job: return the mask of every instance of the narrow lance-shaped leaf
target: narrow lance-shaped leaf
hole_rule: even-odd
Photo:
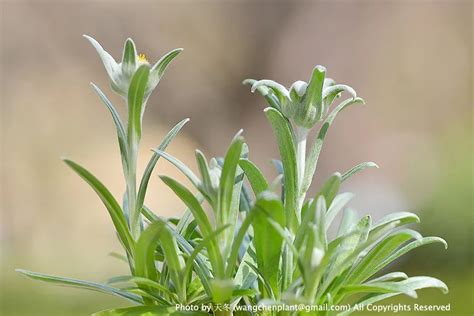
[[[327,206],[330,207],[339,190],[341,183],[341,175],[338,173],[334,173],[322,186],[319,192],[316,197],[316,199],[320,196],[324,196],[326,203]]]
[[[275,297],[279,299],[279,288],[278,284],[279,274],[279,269],[276,269],[280,264],[281,251],[283,238],[268,221],[268,217],[272,218],[280,225],[284,227],[284,209],[278,197],[272,193],[268,192],[264,192],[257,201],[255,207],[255,217],[252,224],[253,225],[254,237],[253,241],[255,248],[258,269],[269,284]],[[269,297],[270,293],[266,293],[263,297]],[[260,286],[261,291],[267,290],[262,286]]]
[[[176,158],[169,154],[163,151],[156,149],[158,150],[153,150],[156,154],[162,157],[171,163],[183,173],[193,185],[196,188],[204,195],[206,195],[206,192],[202,191],[201,181],[193,172],[193,171],[182,162]]]
[[[230,278],[235,268],[237,262],[239,250],[241,246],[248,229],[252,223],[255,217],[255,210],[253,209],[249,212],[248,212],[237,233],[233,241],[230,253],[227,262],[226,271],[225,275]]]
[[[277,110],[272,108],[266,108],[265,112],[271,124],[277,140],[283,166],[284,178],[284,201],[285,209],[286,225],[292,232],[296,231],[297,223],[298,225],[296,211],[297,205],[296,201],[297,197],[297,184],[296,161],[296,153],[293,141],[294,137],[289,123],[287,119],[283,117],[281,113]]]
[[[132,75],[136,68],[136,64],[137,54],[135,45],[132,39],[128,38],[125,43],[123,52],[122,63],[122,70],[124,74],[130,77]]]
[[[199,202],[189,190],[179,183],[171,178],[164,176],[160,176],[163,182],[172,189],[175,193],[186,205],[193,214],[204,237],[208,236],[212,234],[212,227],[205,212],[204,211]],[[213,238],[209,245],[208,250],[211,263],[213,267],[215,275],[219,277],[223,276],[224,270],[224,266],[222,257],[217,244]]]
[[[366,280],[380,270],[375,269],[379,263],[404,243],[412,239],[422,239],[421,235],[415,231],[408,229],[400,230],[393,233],[380,242],[364,256],[359,262],[355,262],[347,278],[344,282],[346,284],[354,284],[362,282]]]
[[[278,97],[267,87],[262,85],[259,85],[256,90],[266,99],[269,105],[279,110],[281,110],[279,103]],[[251,79],[247,79],[242,82],[245,86],[246,83],[252,87],[257,81],[258,80]]]
[[[147,278],[156,281],[158,276],[155,264],[155,251],[160,241],[166,260],[169,271],[180,300],[184,300],[186,295],[180,275],[183,268],[178,252],[179,252],[176,242],[169,231],[165,222],[160,220],[149,225],[145,231],[141,235],[136,245],[135,258],[135,272],[137,276]]]
[[[131,147],[136,146],[136,142],[140,139],[141,135],[142,125],[141,111],[145,101],[145,92],[148,81],[150,71],[150,67],[146,64],[140,66],[133,76],[130,85],[128,92],[128,141]]]
[[[372,162],[365,162],[359,164],[347,171],[342,175],[341,180],[343,182],[349,178],[353,175],[369,167],[372,167],[379,168],[379,167],[376,163]]]
[[[194,249],[194,250],[188,258],[186,262],[185,268],[183,274],[185,278],[189,277],[192,271],[193,263],[196,258],[198,255],[203,249],[208,247],[212,240],[215,240],[217,236],[230,226],[230,224],[224,226],[217,229],[203,239]]]
[[[70,167],[94,189],[106,207],[113,222],[116,230],[128,253],[133,256],[134,241],[129,231],[125,217],[120,206],[108,189],[94,176],[87,170],[69,159],[64,159],[64,162]]]
[[[269,185],[266,179],[258,168],[254,163],[247,159],[240,159],[239,164],[244,171],[254,192],[255,196],[257,196],[264,191],[267,190]]]
[[[212,183],[209,166],[206,159],[205,155],[199,150],[196,150],[195,154],[200,174],[201,174],[202,182],[203,187],[206,192],[211,200],[209,201],[211,205],[215,205],[216,201],[215,200],[216,193]]]
[[[125,176],[127,171],[128,165],[127,140],[127,135],[126,137],[125,129],[119,114],[113,105],[103,92],[93,83],[91,83],[94,90],[100,98],[103,103],[108,109],[111,114],[116,128],[119,145],[124,172]]]
[[[346,193],[342,193],[337,195],[333,200],[330,207],[329,208],[325,217],[326,230],[328,230],[332,222],[337,215],[347,204],[354,196],[354,194],[347,192]]]
[[[155,152],[151,158],[146,168],[142,177],[137,196],[136,207],[139,211],[142,209],[147,189],[150,178],[154,168],[160,157],[160,155]],[[157,150],[164,151],[171,142],[176,136],[182,128],[190,119],[184,119],[174,126],[167,134],[160,145],[158,146]]]
[[[126,299],[135,303],[142,303],[142,299],[138,296],[116,288],[103,284],[92,282],[63,277],[49,275],[20,269],[15,270],[15,271],[33,279],[54,284],[59,285],[76,287],[100,292],[117,296]]]
[[[308,190],[311,184],[314,174],[316,170],[317,164],[324,140],[327,134],[328,129],[332,124],[336,117],[338,113],[348,107],[349,105],[359,103],[364,103],[364,99],[356,97],[358,98],[348,99],[340,103],[328,116],[323,123],[313,144],[308,155],[305,168],[305,173],[303,181],[303,190],[306,191]]]
[[[235,226],[237,218],[236,217],[237,213],[234,209],[233,215],[231,207],[233,196],[235,179],[239,160],[240,159],[244,143],[242,138],[239,134],[234,139],[227,152],[225,157],[219,184],[218,197],[218,208],[216,216],[216,221],[217,225],[222,226],[230,223]],[[225,251],[229,251],[231,239],[233,236],[234,230],[230,227],[229,230],[223,233],[220,237],[220,243],[224,250]],[[242,185],[240,184],[235,184],[236,185]],[[238,193],[240,194],[240,189]]]
[[[437,288],[441,290],[445,295],[448,291],[448,288],[445,283],[435,278],[423,276],[418,276],[416,277],[411,277],[405,280],[398,282],[408,290],[413,291],[426,288]],[[361,308],[369,304],[373,304],[382,300],[398,295],[403,294],[400,292],[396,293],[391,293],[375,295],[371,295],[358,301],[356,304]],[[354,306],[352,308],[339,314],[342,316],[346,316],[354,312]]]
[[[182,48],[178,48],[171,51],[166,54],[155,63],[151,69],[150,73],[149,82],[149,86],[153,87],[157,85],[161,78],[163,77],[164,73],[168,66],[174,58],[178,56],[183,50]]]

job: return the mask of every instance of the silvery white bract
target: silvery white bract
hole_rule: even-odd
[[[280,110],[286,118],[293,120],[296,125],[302,127],[309,129],[313,127],[317,122],[322,120],[327,115],[328,110],[335,98],[339,97],[344,91],[349,93],[354,101],[362,101],[362,99],[358,98],[354,89],[349,86],[341,84],[336,84],[334,80],[326,77],[326,68],[319,65],[313,69],[312,76],[309,83],[302,81],[297,81],[292,84],[289,90],[282,85],[272,80],[258,80],[248,79],[243,82],[252,85],[251,92],[258,90],[263,96],[265,96],[270,104]]]
[[[132,77],[140,66],[149,64],[144,54],[137,54],[137,50],[135,44],[132,39],[128,38],[125,43],[121,62],[117,63],[113,57],[93,38],[87,35],[84,35],[94,47],[99,55],[103,63],[111,82],[111,86],[114,91],[126,99]],[[145,96],[148,97],[159,82],[169,64],[183,49],[179,48],[171,51],[166,54],[151,67],[148,81],[145,92]]]

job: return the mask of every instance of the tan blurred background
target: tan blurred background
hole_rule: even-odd
[[[368,105],[350,109],[338,117],[324,147],[316,182],[320,183],[333,171],[343,171],[362,161],[376,161],[382,169],[364,171],[342,188],[358,194],[352,205],[363,213],[370,213],[376,219],[391,211],[416,211],[423,222],[418,228],[425,234],[445,237],[450,245],[448,252],[434,245],[402,260],[394,269],[405,269],[411,274],[433,275],[446,281],[452,290],[446,297],[428,289],[421,293],[421,302],[453,303],[452,315],[472,315],[473,247],[472,160],[472,22],[472,1],[165,1],[3,1],[1,5],[1,60],[1,206],[0,247],[1,271],[0,314],[6,316],[87,315],[97,310],[123,304],[114,298],[40,284],[17,276],[13,271],[15,266],[43,272],[101,281],[116,273],[126,273],[126,267],[106,253],[119,249],[107,213],[91,190],[60,161],[59,157],[67,156],[87,166],[120,197],[124,187],[113,125],[108,114],[89,85],[90,80],[97,83],[123,111],[122,101],[111,93],[101,61],[82,34],[92,35],[118,60],[125,38],[131,37],[152,62],[172,48],[185,47],[184,51],[173,63],[149,102],[146,116],[140,168],[144,166],[150,155],[149,149],[157,145],[170,127],[184,117],[192,120],[168,150],[194,168],[194,148],[199,147],[209,156],[223,154],[232,136],[242,127],[253,158],[269,177],[274,175],[270,160],[278,155],[270,128],[262,113],[264,101],[240,83],[245,78],[271,78],[287,85],[298,79],[307,80],[314,64],[326,65],[330,77],[354,87]],[[154,176],[147,198],[149,204],[162,215],[180,214],[184,208]],[[160,160],[156,171],[183,179],[169,164]]]

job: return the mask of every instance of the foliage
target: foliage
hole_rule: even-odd
[[[404,212],[391,214],[374,223],[369,215],[361,217],[347,205],[353,197],[351,193],[339,192],[342,183],[358,172],[368,167],[378,167],[374,162],[361,163],[344,173],[335,172],[320,188],[314,198],[307,198],[325,137],[336,116],[350,105],[364,103],[350,86],[335,83],[326,77],[326,68],[315,66],[309,82],[297,81],[288,90],[278,83],[268,80],[249,80],[243,81],[264,96],[270,106],[264,110],[279,148],[281,161],[275,160],[280,175],[272,181],[268,181],[259,169],[248,157],[248,148],[240,131],[233,139],[224,157],[207,159],[201,151],[195,151],[199,176],[178,159],[164,151],[186,123],[187,118],[177,124],[154,151],[142,177],[137,183],[137,157],[142,131],[142,121],[148,97],[157,85],[168,65],[181,50],[173,50],[152,66],[139,54],[131,38],[126,41],[121,64],[117,63],[93,38],[87,37],[99,54],[110,78],[112,89],[125,99],[129,111],[126,126],[111,102],[97,86],[92,86],[110,112],[116,128],[126,187],[122,205],[94,175],[82,166],[68,159],[63,160],[97,193],[110,215],[124,254],[115,256],[128,263],[130,275],[112,277],[104,284],[48,275],[22,270],[17,271],[33,279],[107,293],[126,299],[137,306],[98,312],[95,316],[116,315],[152,315],[187,314],[176,309],[177,304],[189,306],[210,306],[210,311],[191,311],[192,314],[232,315],[232,311],[244,306],[276,306],[299,304],[307,306],[343,304],[371,304],[396,295],[418,296],[416,290],[431,287],[447,292],[447,286],[440,280],[423,276],[409,277],[403,272],[381,273],[387,265],[413,249],[432,243],[440,243],[447,247],[446,242],[439,237],[423,237],[415,231],[402,226],[420,221],[415,214]],[[179,220],[163,219],[145,205],[148,183],[159,158],[167,160],[187,177],[196,193],[174,179],[164,176],[159,177],[188,209]],[[336,235],[331,237],[330,230],[338,213],[343,213]],[[310,149],[306,148],[308,136],[318,126],[319,130]],[[313,315],[335,315],[330,311],[312,311]],[[343,93],[349,93],[350,97],[333,106]],[[273,312],[267,314],[290,315],[290,312]],[[353,310],[345,310],[341,315],[349,314]]]

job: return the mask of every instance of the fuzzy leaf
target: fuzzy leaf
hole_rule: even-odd
[[[291,231],[296,231],[297,224],[297,217],[295,211],[297,208],[296,198],[297,200],[297,184],[296,161],[296,152],[293,140],[294,139],[291,127],[288,121],[279,111],[272,108],[266,108],[265,111],[267,117],[271,124],[278,143],[281,158],[283,166],[284,178],[284,200],[286,223],[286,227],[290,228]]]
[[[123,73],[130,77],[132,75],[136,68],[136,64],[137,54],[135,45],[132,39],[128,38],[125,43],[123,52],[122,61],[122,69]]]
[[[275,297],[279,297],[279,289],[278,284],[279,274],[279,270],[274,267],[280,266],[280,260],[282,244],[283,239],[273,226],[269,223],[268,218],[274,219],[279,225],[284,226],[284,209],[279,198],[276,195],[266,192],[259,196],[255,206],[255,217],[252,223],[254,234],[253,245],[254,243],[257,260],[257,266],[263,277],[268,283],[272,290],[270,294],[261,284],[260,289],[264,297],[268,297],[272,292]]]
[[[205,212],[198,201],[191,192],[178,182],[166,176],[160,176],[163,182],[172,189],[175,193],[186,205],[192,213],[204,237],[210,236],[212,233],[212,227]],[[211,263],[213,267],[216,277],[223,276],[224,270],[224,266],[222,257],[217,244],[213,238],[209,245],[208,250]]]
[[[244,171],[254,192],[255,196],[257,196],[264,191],[268,189],[269,185],[263,174],[254,163],[247,159],[240,159],[239,164]]]
[[[160,155],[155,152],[151,158],[145,169],[144,173],[141,180],[137,196],[136,206],[139,211],[143,206],[148,185],[150,178],[154,168],[160,157]],[[176,136],[182,128],[190,119],[185,119],[181,121],[170,130],[156,150],[164,151],[171,142]]]
[[[128,141],[131,147],[137,146],[137,143],[141,136],[142,126],[142,109],[145,105],[145,93],[149,75],[150,71],[150,67],[145,64],[140,66],[133,76],[129,87],[128,94]]]
[[[369,167],[372,167],[379,168],[379,167],[376,163],[372,162],[366,162],[359,164],[352,168],[343,174],[341,180],[343,182],[349,178],[356,173],[357,173]]]
[[[169,52],[162,57],[154,64],[150,71],[149,86],[152,87],[156,86],[162,77],[163,77],[164,73],[168,66],[174,58],[178,56],[183,50],[182,48],[178,48]]]
[[[128,164],[127,141],[127,137],[125,131],[125,129],[119,114],[113,105],[103,92],[93,83],[91,83],[94,90],[100,98],[103,103],[108,109],[111,114],[116,128],[119,145],[124,172],[125,173],[127,172]]]
[[[129,231],[125,217],[120,206],[108,189],[93,175],[86,169],[74,162],[68,159],[64,159],[64,162],[70,167],[93,188],[106,207],[113,222],[121,241],[130,255],[133,255],[134,241]]]
[[[136,295],[128,293],[122,290],[103,284],[92,282],[63,277],[49,275],[25,270],[21,269],[16,269],[15,271],[33,279],[58,285],[68,286],[86,289],[100,292],[124,298],[135,303],[143,303],[140,297]]]

